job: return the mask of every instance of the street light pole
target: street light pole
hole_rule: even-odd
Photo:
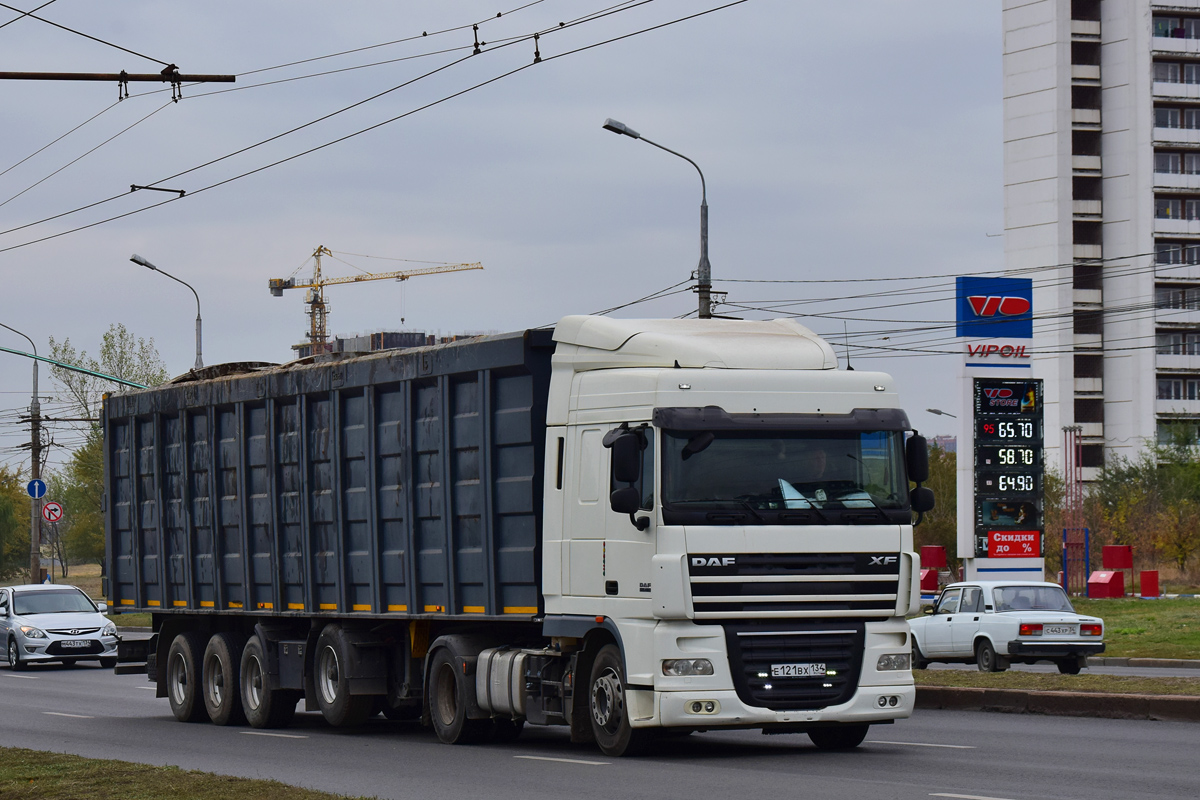
[[[139,255],[135,254],[129,259],[134,263],[155,271],[182,284],[191,290],[196,299],[197,309],[197,315],[195,323],[196,341],[196,357],[194,370],[199,370],[203,368],[201,345],[201,331],[202,325],[199,295],[192,286],[184,281],[160,269]]]
[[[32,339],[23,333],[0,322],[0,326],[25,338],[30,344],[34,352],[32,394],[30,409],[31,427],[31,480],[40,480],[41,455],[40,404],[38,396],[38,362],[36,358],[36,346]],[[42,498],[31,498],[31,505],[30,584],[40,583],[41,557],[40,547],[41,543],[40,531]]]
[[[708,208],[706,198],[706,184],[702,171],[696,162],[684,155],[652,141],[621,122],[610,118],[605,121],[603,128],[612,132],[640,140],[683,159],[692,165],[699,174],[702,186],[702,200],[700,212],[700,257],[697,272],[697,289],[699,300],[698,316],[702,319],[711,318],[711,268],[708,257]]]

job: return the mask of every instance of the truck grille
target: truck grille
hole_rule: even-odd
[[[695,619],[736,619],[798,617],[886,618],[895,615],[900,573],[900,557],[896,554],[839,553],[835,554],[693,554],[688,557],[690,585]]]
[[[739,698],[748,705],[776,710],[817,709],[847,702],[856,691],[864,646],[865,628],[862,622],[839,621],[831,624],[800,628],[754,625],[724,625],[733,681]],[[824,664],[828,674],[818,677],[772,677],[772,665]]]

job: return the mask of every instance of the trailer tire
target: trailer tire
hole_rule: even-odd
[[[588,683],[588,710],[595,741],[604,755],[613,756],[634,755],[643,750],[649,741],[649,731],[632,729],[626,695],[627,688],[620,648],[613,644],[607,644],[599,650],[594,661]]]
[[[240,666],[240,690],[242,706],[248,722],[255,729],[288,727],[293,720],[299,698],[295,690],[269,689],[269,682],[266,653],[259,636],[252,636],[247,641],[241,655]]]
[[[172,713],[180,722],[201,722],[209,719],[202,697],[202,658],[205,642],[203,635],[197,631],[187,631],[176,636],[168,651],[166,672],[167,694]]]
[[[205,708],[212,723],[223,726],[243,724],[245,720],[240,691],[240,658],[243,644],[240,637],[233,633],[221,632],[213,635],[206,646],[203,661],[203,696]]]
[[[341,626],[330,622],[318,637],[313,667],[317,704],[325,720],[334,727],[355,727],[366,721],[374,706],[375,698],[371,695],[351,695],[349,678],[347,672],[352,646]]]
[[[822,750],[846,750],[853,749],[859,746],[865,738],[869,728],[868,724],[850,725],[844,724],[834,728],[821,728],[808,731],[808,736],[815,746]]]
[[[449,744],[468,744],[483,740],[492,730],[492,721],[488,719],[468,719],[467,681],[468,677],[460,674],[454,655],[449,648],[442,647],[434,653],[428,675],[428,692],[430,716],[434,730],[440,741]]]

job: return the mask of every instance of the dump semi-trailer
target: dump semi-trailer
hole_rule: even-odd
[[[924,440],[912,435],[887,374],[839,369],[830,345],[794,321],[630,320],[573,316],[554,327],[310,364],[276,367],[110,395],[103,406],[109,607],[153,615],[145,671],[178,720],[272,727],[288,725],[301,699],[334,726],[354,726],[376,713],[424,720],[448,744],[517,736],[525,724],[567,726],[574,741],[594,741],[609,756],[630,752],[659,732],[761,727],[766,732],[806,732],[820,748],[854,748],[872,725],[907,717],[915,702],[906,616],[918,607],[911,515],[933,506],[928,488],[908,489],[928,471]]]

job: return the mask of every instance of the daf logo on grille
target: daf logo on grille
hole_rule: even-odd
[[[898,557],[896,556],[870,556],[870,565],[873,566],[879,565],[879,566],[897,563]]]
[[[692,566],[701,567],[726,567],[735,565],[736,561],[735,557],[723,557],[725,558],[711,557],[707,558],[701,557],[692,557],[691,562]]]

